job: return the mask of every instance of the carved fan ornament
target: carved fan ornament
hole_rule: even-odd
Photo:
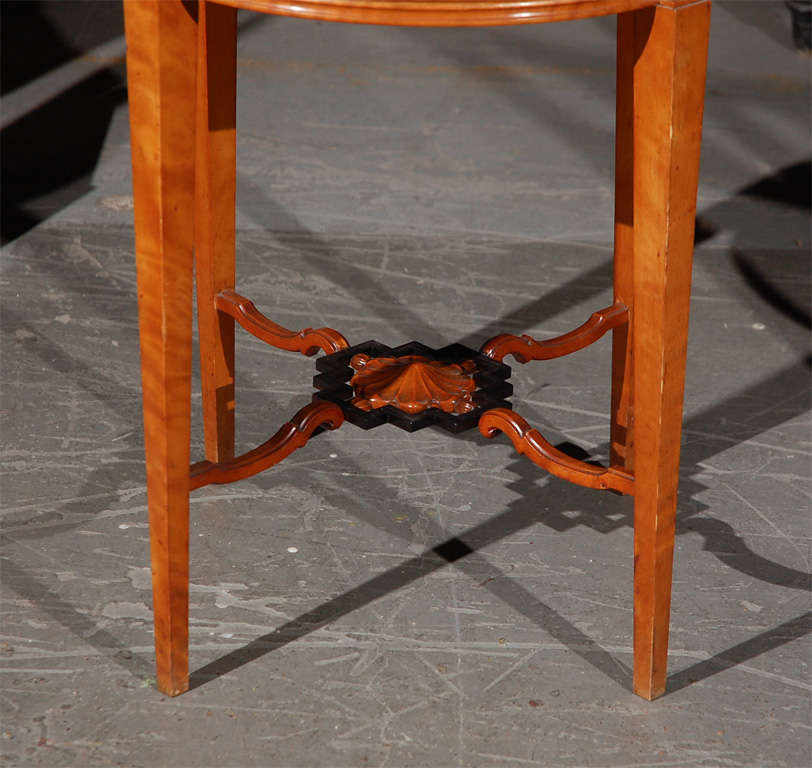
[[[348,421],[367,430],[387,423],[410,432],[434,425],[455,434],[476,427],[479,417],[489,408],[510,407],[506,399],[512,392],[512,385],[507,381],[511,368],[461,344],[452,344],[437,350],[414,341],[393,348],[375,341],[368,341],[318,359],[316,365],[320,372],[313,380],[317,399],[331,401],[341,406]]]
[[[446,363],[420,355],[372,358],[365,354],[355,354],[350,361],[350,367],[357,372],[349,381],[355,393],[352,404],[365,412],[391,405],[410,414],[420,413],[430,408],[438,408],[446,413],[461,414],[471,412],[475,407],[471,397],[477,386],[472,375],[477,368],[472,360],[467,360],[457,363]]]

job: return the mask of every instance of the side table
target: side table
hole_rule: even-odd
[[[634,495],[634,691],[649,700],[665,692],[676,503],[694,228],[710,11],[710,0],[220,0],[124,0],[131,132],[142,376],[158,688],[171,696],[184,692],[188,685],[189,492],[209,483],[231,482],[268,468],[305,444],[318,427],[337,428],[346,420],[367,429],[387,422],[411,431],[433,424],[455,432],[475,427],[488,437],[503,431],[519,451],[552,474],[585,486]],[[479,351],[456,345],[433,351],[416,341],[393,349],[373,340],[354,346],[333,329],[291,331],[271,321],[235,290],[236,8],[329,21],[422,26],[481,26],[548,22],[617,14],[617,62],[614,301],[572,332],[546,341],[503,334],[487,341]],[[506,355],[520,363],[562,356],[587,345],[612,330],[611,457],[607,469],[582,462],[561,453],[511,409]],[[319,352],[314,399],[266,442],[246,454],[234,457],[234,322],[275,347],[309,355]],[[190,465],[190,417],[193,299],[196,272],[206,459]]]

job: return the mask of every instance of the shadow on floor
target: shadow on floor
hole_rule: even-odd
[[[490,564],[478,549],[539,522],[558,531],[583,524],[604,534],[631,524],[631,505],[627,499],[596,495],[551,479],[548,511],[541,511],[538,469],[524,461],[509,468],[519,478],[510,484],[520,497],[505,511],[451,539],[439,527],[428,532],[427,538],[441,543],[340,596],[326,602],[260,638],[194,672],[193,685],[228,672],[309,633],[366,604],[451,563],[623,687],[630,689],[630,673],[627,667],[551,607],[527,592],[517,581]],[[683,458],[683,472],[690,476],[701,470],[699,463],[720,450],[742,442],[810,409],[809,388],[798,387],[799,376],[808,376],[808,358],[803,358],[787,370],[763,380],[690,419],[686,428],[708,432],[708,440],[687,445]],[[765,559],[754,553],[727,523],[701,515],[701,509],[680,512],[677,533],[696,532],[705,538],[706,548],[732,569],[778,586],[809,590],[809,576]],[[374,290],[386,319],[409,334],[427,327],[422,319],[365,272],[342,265],[336,270],[331,240],[307,233],[296,236],[305,265],[363,301]],[[57,621],[103,653],[115,652],[117,661],[138,676],[144,676],[144,658],[127,658],[113,633],[93,630],[92,622],[17,565],[7,585],[41,606]],[[610,286],[611,272],[608,262],[554,289],[549,296],[528,303],[464,339],[476,344],[499,330],[539,325],[559,312],[564,305],[598,294]],[[680,672],[671,683],[676,690],[801,636],[810,629],[807,613]],[[102,374],[84,363],[78,363],[45,339],[31,346],[48,368],[69,377],[103,403],[112,402]],[[87,521],[93,516],[85,503],[81,522],[45,520],[56,525],[26,533],[23,527],[7,533],[9,540],[43,537]],[[764,409],[743,423],[732,416],[754,403],[783,394],[782,409]],[[352,487],[324,489],[325,496],[342,509],[357,509]],[[106,478],[107,487],[119,487],[134,478],[115,468],[102,468],[114,475]],[[694,496],[705,487],[684,476],[681,488],[684,498]],[[117,285],[117,289],[136,313],[132,288]],[[761,299],[782,304],[780,298],[760,290]],[[401,503],[409,519],[419,517],[419,511]],[[576,520],[563,512],[581,509]],[[367,522],[380,525],[369,509]],[[797,312],[784,312],[788,318],[798,321]],[[488,443],[477,435],[469,438],[483,445]],[[97,511],[103,509],[109,497],[99,501]],[[291,217],[291,229],[303,230]],[[104,317],[101,307],[90,311]]]

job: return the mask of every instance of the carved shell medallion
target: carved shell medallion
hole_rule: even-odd
[[[369,411],[391,405],[410,414],[420,413],[430,408],[438,408],[447,413],[463,414],[476,408],[471,398],[476,386],[473,375],[476,365],[470,360],[459,363],[446,363],[418,355],[372,358],[364,354],[355,354],[350,361],[350,366],[357,372],[349,381],[356,394],[351,403],[362,410]]]

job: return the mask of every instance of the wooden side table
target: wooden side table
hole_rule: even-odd
[[[454,431],[476,426],[488,437],[503,431],[534,462],[557,475],[589,487],[613,489],[634,496],[634,691],[651,700],[665,691],[675,517],[694,226],[710,10],[709,0],[222,0],[125,0],[143,391],[158,687],[171,696],[188,688],[189,491],[211,482],[231,482],[271,466],[305,443],[317,427],[337,428],[346,419],[367,428],[387,420],[410,431],[432,423]],[[354,348],[332,329],[289,331],[261,315],[251,302],[235,292],[235,124],[236,8],[322,20],[418,26],[485,26],[555,21],[618,14],[614,303],[569,334],[542,343],[528,337],[497,336],[476,352],[458,346],[432,351],[416,342],[394,350],[372,341]],[[601,469],[562,455],[510,408],[505,355],[522,362],[560,356],[589,344],[610,329],[613,337],[610,467]],[[234,457],[234,321],[274,346],[311,355],[322,349],[314,401],[253,452]],[[206,459],[190,466],[190,420],[193,266],[197,273]]]

